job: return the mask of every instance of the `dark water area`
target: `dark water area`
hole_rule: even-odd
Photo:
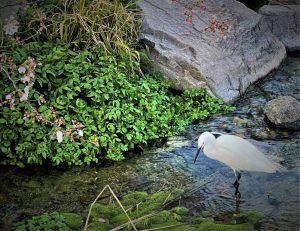
[[[216,116],[189,126],[185,131],[176,136],[168,138],[165,142],[157,141],[150,147],[144,150],[143,154],[137,154],[125,161],[102,167],[88,167],[63,169],[38,167],[28,170],[1,166],[0,173],[0,230],[10,230],[12,224],[23,219],[46,212],[60,211],[65,212],[76,212],[86,218],[88,207],[105,185],[109,184],[117,195],[121,196],[130,191],[145,191],[152,193],[162,189],[178,188],[186,190],[179,203],[189,209],[191,215],[195,215],[205,210],[218,221],[226,221],[227,217],[239,212],[258,211],[263,214],[263,219],[257,230],[280,230],[295,231],[300,230],[300,186],[299,182],[300,174],[300,132],[284,131],[269,127],[264,120],[263,109],[266,102],[281,95],[289,95],[300,100],[300,58],[293,58],[289,57],[279,70],[249,89],[242,99],[236,103],[236,110],[232,113]],[[234,198],[234,174],[232,170],[223,164],[202,155],[194,165],[193,161],[196,153],[198,135],[205,131],[214,131],[233,134],[243,137],[258,147],[270,159],[282,165],[280,172],[270,174],[264,173],[243,173],[240,183],[241,201],[238,205]]]
[[[245,5],[249,8],[254,10],[258,10],[261,7],[265,5],[268,5],[269,1],[267,0],[239,0],[239,2],[243,3]]]

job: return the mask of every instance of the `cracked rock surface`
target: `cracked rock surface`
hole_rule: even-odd
[[[282,42],[286,47],[287,51],[292,52],[300,52],[300,2],[296,5],[266,5],[260,8],[259,12],[263,17],[263,18],[267,23],[273,34],[277,36]]]
[[[241,3],[233,0],[223,0],[217,1],[209,0],[205,1],[205,8],[190,4],[194,1],[186,0],[169,1],[153,0],[139,0],[138,4],[143,13],[142,33],[141,37],[149,46],[158,70],[162,71],[167,79],[171,81],[173,88],[180,90],[191,88],[205,88],[212,94],[222,98],[226,102],[232,102],[239,98],[245,91],[250,84],[265,76],[278,67],[286,56],[285,47],[272,33],[260,15],[245,6]],[[229,27],[225,34],[218,30],[211,32],[206,31],[212,19],[225,23]],[[192,7],[192,21],[188,22],[187,17]]]

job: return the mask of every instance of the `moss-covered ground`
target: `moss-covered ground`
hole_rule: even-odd
[[[188,218],[188,209],[184,207],[178,206],[178,200],[183,194],[183,190],[176,190],[172,192],[166,191],[160,191],[150,195],[145,192],[131,192],[123,196],[120,201],[122,207],[112,196],[93,204],[91,209],[91,213],[89,219],[89,223],[86,230],[91,231],[126,230],[130,231],[135,229],[129,221],[129,217],[137,230],[155,230],[178,231],[250,231],[255,230],[255,225],[261,220],[262,216],[259,212],[252,212],[235,214],[230,221],[225,224],[216,221],[205,211],[200,211],[198,216],[193,219]],[[50,214],[44,214],[33,218],[18,224],[16,230],[20,231],[51,230],[84,230],[84,224],[83,219],[80,215],[73,213],[54,213]]]
[[[137,230],[153,229],[175,231],[192,230],[219,231],[238,231],[236,230],[246,231],[255,230],[255,226],[263,216],[259,213],[255,212],[244,213],[233,216],[231,221],[226,224],[217,223],[211,218],[207,212],[200,212],[198,217],[195,217],[194,222],[187,223],[188,213],[188,208],[177,206],[175,201],[184,193],[182,191],[178,190],[174,192],[161,191],[150,195],[144,192],[132,192],[124,196],[120,201]],[[90,223],[87,230],[90,231],[101,231],[110,230],[117,227],[124,227],[123,230],[134,230],[128,218],[117,203],[111,199],[109,203],[95,203],[92,208]]]

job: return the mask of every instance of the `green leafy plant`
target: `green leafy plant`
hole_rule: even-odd
[[[22,167],[27,164],[41,164],[49,162],[55,165],[66,163],[70,165],[76,165],[89,164],[103,159],[118,160],[124,159],[124,153],[140,144],[156,138],[174,135],[186,125],[192,121],[205,118],[211,114],[223,110],[230,109],[222,101],[207,95],[204,90],[189,90],[180,95],[173,95],[169,90],[169,84],[161,79],[161,75],[139,75],[139,62],[133,63],[121,56],[117,57],[108,55],[99,47],[75,53],[61,46],[35,42],[29,43],[14,51],[13,60],[17,64],[14,70],[8,69],[2,73],[0,91],[1,106],[0,112],[2,116],[0,129],[1,163],[15,165]],[[33,82],[28,91],[24,101],[20,100],[28,83],[20,81],[27,76],[29,70],[25,73],[18,73],[28,56],[34,57],[29,60],[35,60],[34,76],[29,80]],[[128,69],[129,61],[136,69]],[[16,91],[14,97],[9,96]],[[11,82],[12,78],[17,88]]]
[[[35,216],[28,220],[17,224],[17,228],[14,230],[19,231],[39,231],[43,230],[64,231],[69,231],[71,230],[65,223],[63,215],[60,214],[56,212],[50,214],[46,213],[40,216]]]

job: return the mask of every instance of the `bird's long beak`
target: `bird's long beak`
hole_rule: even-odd
[[[203,146],[199,147],[201,148],[198,148],[194,161],[194,163],[195,163],[200,153],[201,150],[202,152]]]

